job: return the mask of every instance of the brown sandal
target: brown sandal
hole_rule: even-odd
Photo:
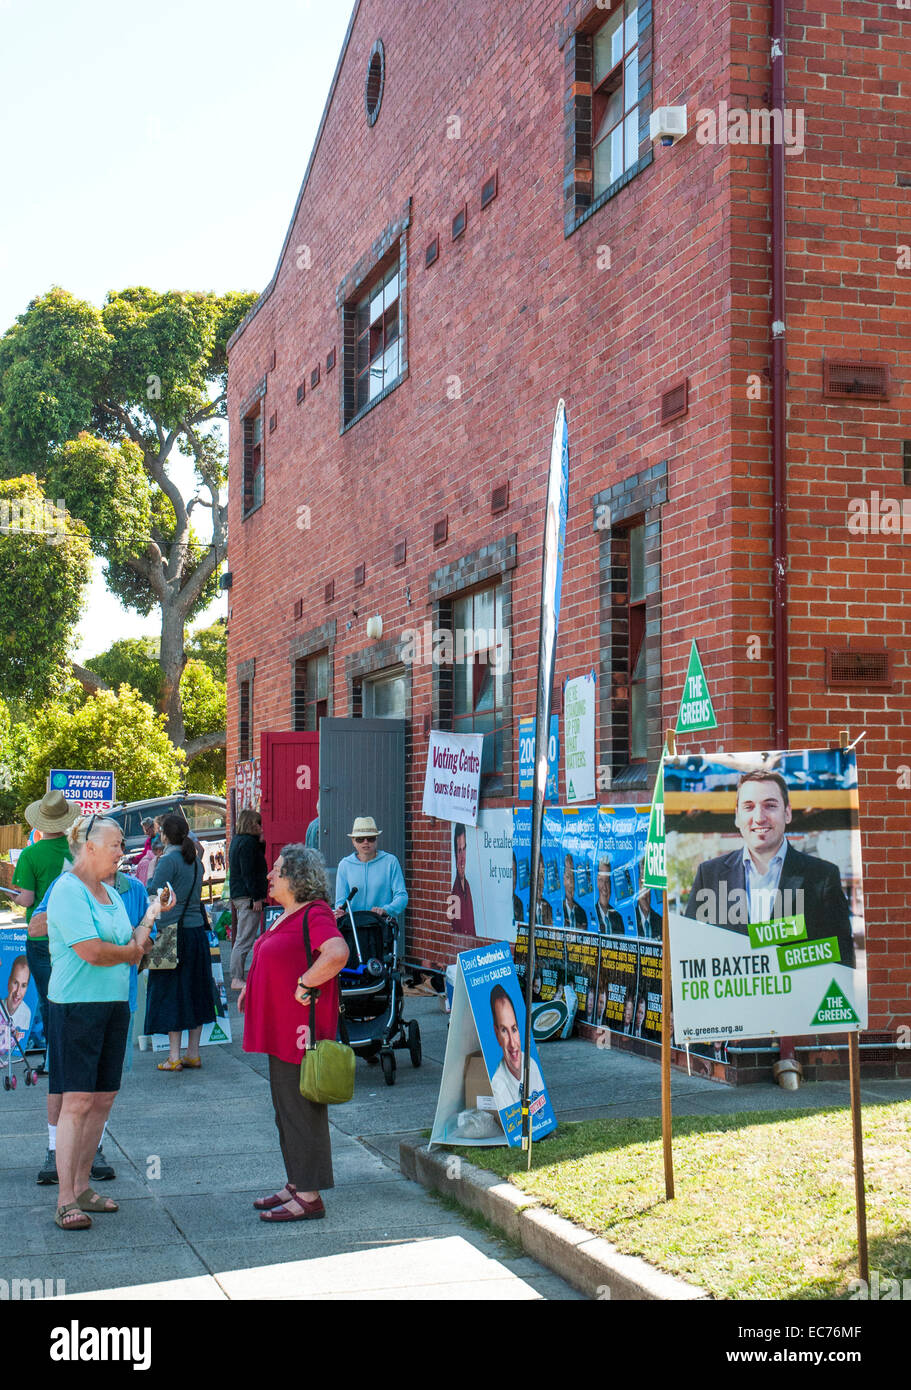
[[[80,1209],[77,1201],[58,1208],[55,1215],[55,1223],[61,1230],[68,1230],[89,1229],[93,1224],[91,1218]],[[77,1219],[67,1220],[66,1217],[75,1215]]]
[[[77,1196],[75,1204],[82,1212],[107,1213],[113,1213],[119,1210],[119,1204],[111,1198],[103,1197],[90,1187]]]

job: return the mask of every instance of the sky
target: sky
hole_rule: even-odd
[[[56,284],[99,306],[109,289],[141,284],[160,290],[262,290],[274,271],[319,124],[354,0],[135,0],[0,0],[0,146],[4,153],[4,196],[0,204],[0,334],[34,298]],[[73,656],[83,661],[122,638],[158,633],[158,622],[127,612],[105,589],[98,561]],[[193,627],[227,614],[225,595]]]

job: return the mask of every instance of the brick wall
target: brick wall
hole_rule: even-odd
[[[660,524],[660,676],[653,679],[652,757],[676,706],[692,636],[698,637],[720,719],[718,746],[767,746],[772,736],[770,496],[768,149],[697,142],[692,134],[697,107],[762,101],[768,82],[768,7],[722,0],[684,6],[656,3],[648,24],[651,61],[640,75],[643,104],[689,104],[691,136],[670,150],[642,139],[639,173],[578,225],[566,215],[568,44],[597,6],[551,0],[498,8],[479,0],[435,4],[432,29],[418,0],[361,0],[325,121],[272,288],[230,349],[232,664],[256,657],[253,732],[289,727],[294,636],[335,620],[334,709],[348,709],[347,677],[369,666],[366,617],[382,614],[385,641],[435,615],[434,575],[489,546],[516,545],[510,578],[513,720],[534,709],[542,495],[557,397],[567,400],[571,462],[568,530],[556,684],[602,662],[604,539],[592,524],[592,501],[662,465],[665,496],[649,519]],[[898,364],[899,305],[911,279],[894,271],[898,216],[898,130],[888,97],[898,81],[900,23],[891,5],[865,5],[881,22],[857,18],[850,0],[824,0],[810,17],[790,4],[789,91],[807,103],[807,157],[788,160],[792,745],[828,742],[843,723],[871,729],[862,759],[870,928],[877,1019],[907,1014],[908,974],[898,907],[905,900],[904,862],[892,866],[889,894],[876,891],[904,820],[887,762],[899,742],[904,695],[835,697],[822,688],[820,641],[836,624],[842,636],[892,622],[903,632],[904,548],[868,540],[856,553],[845,531],[845,498],[861,481],[901,496],[899,399],[882,408],[820,401],[820,355],[844,336]],[[337,291],[369,258],[408,208],[408,373],[383,401],[340,435],[342,348]],[[416,665],[410,677],[411,732],[408,782],[412,955],[437,966],[452,958],[454,943],[444,912],[449,883],[449,829],[419,814],[435,671]],[[278,427],[265,438],[265,506],[241,523],[239,413],[276,351],[264,402]],[[372,128],[363,113],[366,61],[378,37],[387,56],[382,110]],[[689,378],[688,415],[662,428],[659,395],[682,375]],[[229,680],[229,766],[236,756],[237,689]],[[508,482],[509,509],[493,515],[490,493]],[[482,211],[480,187],[496,170],[499,193]],[[451,218],[466,203],[467,230],[453,242]],[[598,748],[609,751],[611,731],[602,705]],[[438,235],[441,256],[425,270],[424,249]],[[758,635],[763,659],[747,661],[748,636]],[[746,398],[748,375],[761,377],[761,399]],[[447,541],[434,547],[433,524],[446,517]],[[396,567],[393,546],[405,540],[408,558]],[[510,789],[489,804],[511,805]],[[324,371],[332,347],[340,365]]]

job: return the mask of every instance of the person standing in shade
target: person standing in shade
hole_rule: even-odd
[[[336,878],[336,918],[340,917],[344,911],[345,900],[351,888],[356,886],[358,893],[352,904],[353,911],[371,910],[379,915],[388,914],[397,917],[408,904],[408,896],[401,867],[397,858],[390,853],[378,851],[377,840],[382,831],[378,828],[373,817],[357,817],[349,834],[356,851],[339,862]]]
[[[26,807],[25,816],[30,825],[41,834],[41,838],[25,847],[18,859],[13,876],[13,886],[19,890],[18,903],[25,908],[28,931],[26,955],[30,972],[35,981],[46,1036],[48,988],[51,971],[51,959],[46,926],[39,923],[40,930],[31,931],[31,921],[37,905],[62,872],[64,863],[73,860],[66,832],[80,817],[79,808],[68,802],[61,791],[52,791]],[[49,1112],[48,1123],[53,1123]]]
[[[238,814],[235,831],[230,841],[229,856],[229,874],[231,899],[236,915],[236,928],[230,964],[232,990],[241,990],[246,976],[247,961],[260,930],[264,902],[268,892],[266,856],[261,836],[262,824],[260,813],[250,808],[245,808]]]
[[[317,800],[316,807],[316,816],[309,824],[306,831],[304,843],[305,847],[319,850],[319,800]]]
[[[159,930],[173,923],[177,924],[177,967],[169,970],[150,970],[147,992],[146,1034],[167,1033],[169,1037],[169,1058],[157,1066],[160,1071],[169,1072],[200,1068],[199,1043],[203,1024],[215,1021],[216,1013],[207,929],[201,903],[203,873],[184,817],[174,814],[163,817],[161,832],[165,850],[148,885],[150,898],[169,882],[176,895],[176,904],[161,916]],[[188,1031],[187,1055],[180,1057],[181,1034]]]

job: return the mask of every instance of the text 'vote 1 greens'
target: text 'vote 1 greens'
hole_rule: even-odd
[[[853,751],[836,748],[802,751],[665,757],[663,794],[675,1037],[686,1042],[751,1039],[773,1035],[858,1031],[867,1026],[867,994],[856,755]]]

